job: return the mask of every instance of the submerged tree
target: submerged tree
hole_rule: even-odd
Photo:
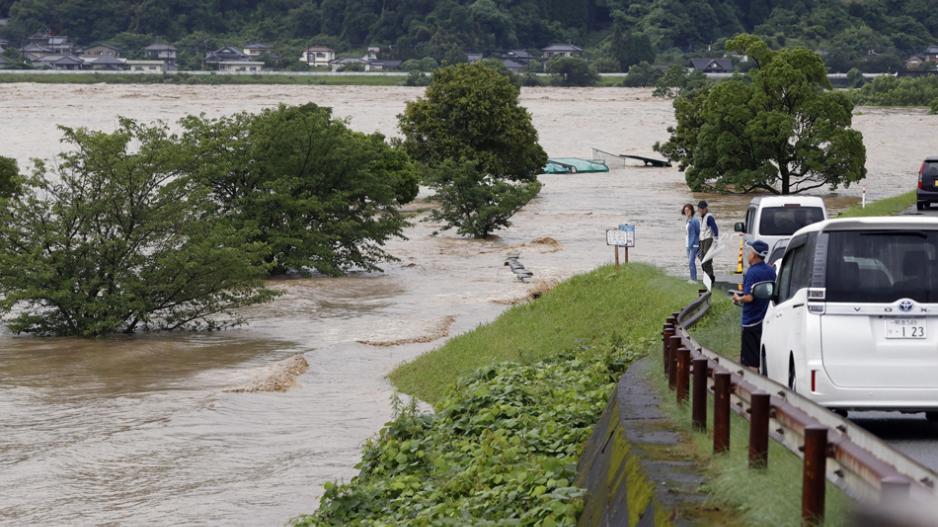
[[[251,229],[251,239],[268,247],[267,259],[274,273],[317,271],[335,276],[353,268],[376,270],[379,262],[394,260],[382,247],[391,237],[402,237],[406,221],[399,208],[417,197],[418,179],[416,169],[402,148],[387,143],[382,135],[354,132],[341,120],[333,118],[329,108],[307,104],[300,106],[282,106],[255,114],[242,113],[214,120],[192,117],[183,121],[186,140],[197,163],[194,173],[196,179],[208,186],[221,216],[239,229]]]
[[[518,102],[520,90],[508,77],[482,64],[474,64],[442,68],[435,72],[425,97],[409,103],[400,118],[400,127],[406,138],[404,144],[410,154],[424,165],[426,182],[435,189],[442,206],[433,216],[445,222],[447,228],[456,228],[460,234],[483,238],[495,230],[509,225],[509,218],[521,207],[536,196],[540,188],[537,176],[548,159],[539,142],[529,114]]]
[[[51,166],[38,161],[31,176],[24,178],[22,188],[14,193],[0,213],[0,306],[11,331],[51,335],[93,336],[138,330],[215,329],[239,322],[233,309],[266,300],[272,295],[259,281],[266,271],[261,258],[264,248],[261,244],[244,242],[245,232],[211,220],[212,207],[206,187],[184,176],[187,160],[176,141],[164,127],[146,127],[125,118],[113,134],[63,128],[67,151]]]
[[[833,189],[859,181],[865,177],[865,149],[860,132],[851,128],[853,104],[846,94],[831,90],[823,60],[815,53],[801,47],[772,52],[760,39],[745,34],[727,41],[727,49],[748,55],[757,63],[748,78],[734,78],[680,97],[674,103],[677,126],[670,129],[671,137],[667,143],[654,145],[656,149],[679,163],[691,188],[696,191],[708,189],[733,192],[765,191],[782,194],[796,193],[827,186]]]

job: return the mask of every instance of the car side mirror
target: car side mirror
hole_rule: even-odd
[[[762,300],[772,300],[775,292],[775,286],[774,282],[763,282],[753,286],[752,291],[752,296],[757,299]]]
[[[734,231],[740,233],[745,233],[746,231],[745,223],[741,222],[737,222],[734,226]]]

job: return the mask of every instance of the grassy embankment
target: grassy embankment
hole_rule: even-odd
[[[62,84],[92,84],[96,83],[119,84],[181,84],[204,85],[237,85],[260,84],[283,85],[350,85],[373,86],[403,86],[407,78],[403,76],[352,75],[333,76],[293,75],[228,75],[222,74],[200,75],[174,74],[105,74],[87,73],[65,74],[0,74],[0,83],[15,83],[20,82]]]
[[[616,273],[608,266],[567,281],[534,302],[509,309],[498,320],[457,338],[393,372],[392,379],[400,389],[432,403],[438,412],[427,416],[405,409],[365,446],[359,475],[346,485],[329,485],[317,514],[297,520],[300,525],[399,525],[447,523],[500,524],[510,519],[521,525],[572,525],[581,507],[582,491],[572,487],[573,467],[621,372],[639,353],[660,351],[658,336],[664,317],[693,298],[696,289],[649,266],[633,264]],[[686,444],[677,448],[695,456],[710,476],[713,504],[739,511],[754,524],[787,524],[798,517],[799,459],[778,447],[772,447],[772,468],[764,473],[748,473],[743,452],[712,459],[705,454],[706,435],[686,432]],[[834,490],[829,501],[832,518],[842,518],[843,503]],[[733,441],[737,447],[745,444],[743,426],[736,424]],[[690,421],[675,408],[669,408],[679,429]]]

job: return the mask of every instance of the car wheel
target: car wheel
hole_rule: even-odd
[[[917,202],[916,205],[917,210],[921,211],[925,209],[925,204],[922,202]]]
[[[938,412],[931,411],[933,412],[926,412],[926,419],[930,422],[938,422]]]
[[[768,375],[766,360],[766,355],[764,346],[761,351],[760,364],[761,374],[767,377]]]
[[[788,386],[791,391],[797,393],[795,385],[796,380],[795,367],[793,357],[790,359],[788,379]]]

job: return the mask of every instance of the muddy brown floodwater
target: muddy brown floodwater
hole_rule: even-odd
[[[749,198],[691,195],[677,170],[634,167],[601,174],[543,176],[543,194],[515,217],[513,226],[491,241],[466,241],[449,234],[433,235],[439,226],[419,221],[388,249],[402,260],[386,267],[386,273],[331,279],[289,280],[273,283],[285,293],[273,303],[244,310],[250,325],[215,335],[183,334],[100,340],[38,339],[0,334],[0,524],[48,524],[271,525],[315,509],[323,482],[353,477],[360,445],[390,417],[392,388],[384,377],[396,365],[492,318],[529,290],[502,266],[505,253],[520,250],[522,262],[540,279],[557,280],[611,261],[612,255],[604,243],[604,229],[626,222],[637,224],[637,244],[631,258],[659,265],[679,276],[684,272],[682,224],[678,216],[681,203],[706,197],[724,229],[731,229]],[[44,85],[0,84],[0,155],[15,156],[24,167],[30,157],[50,157],[60,150],[56,125],[114,129],[117,115],[172,122],[189,113],[221,114],[310,101],[332,107],[356,129],[396,135],[396,116],[421,89],[369,87]],[[652,98],[646,89],[524,89],[521,100],[531,113],[549,155],[590,157],[592,146],[618,153],[652,154],[651,144],[664,139],[673,120],[670,102]],[[921,157],[938,152],[938,118],[917,110],[860,109],[855,121],[867,141],[870,175],[865,184],[872,199],[911,189]],[[264,376],[303,370],[290,365],[302,353],[310,367],[288,391],[257,391],[243,386],[282,386]],[[828,198],[834,209],[857,201],[859,186]],[[735,255],[728,251],[717,264],[725,271],[734,267]],[[558,243],[530,243],[542,237]]]

